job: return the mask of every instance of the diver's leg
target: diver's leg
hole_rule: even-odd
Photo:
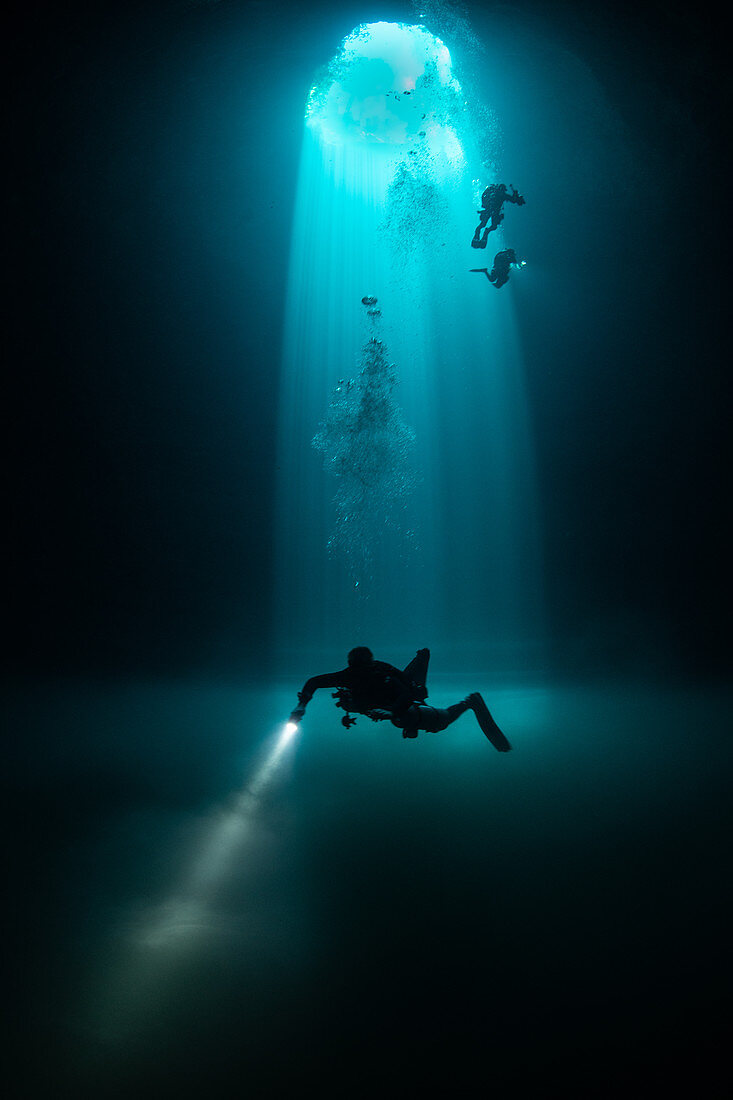
[[[504,215],[502,211],[492,214],[490,223],[487,228],[485,236],[487,236],[491,232],[498,229],[504,219]]]
[[[442,730],[446,728],[454,722],[469,709],[469,703],[467,699],[438,711],[439,719],[441,724],[437,728],[437,730]]]
[[[487,211],[480,211],[480,221],[475,230],[474,236],[471,243],[473,247],[483,247],[480,242],[481,238],[481,232],[486,225],[489,215]]]
[[[417,730],[424,730],[430,732],[438,732],[445,729],[459,718],[470,706],[469,700],[465,699],[446,708],[437,708],[425,705],[415,704],[409,708],[404,721],[403,728],[408,736],[416,736]]]
[[[393,723],[403,730],[403,738],[416,738],[419,731],[438,732],[444,730],[469,709],[473,711],[480,727],[489,740],[499,752],[505,752],[511,750],[511,745],[493,719],[480,693],[474,693],[463,700],[444,709],[414,703],[400,718],[392,718]]]
[[[493,231],[497,229],[503,220],[503,214],[499,213],[498,215],[492,213],[490,222],[485,229],[482,237],[479,246],[483,248],[487,246],[488,235]]]

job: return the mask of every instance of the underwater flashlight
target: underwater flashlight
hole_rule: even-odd
[[[291,720],[286,723],[283,731],[284,735],[289,738],[293,736],[297,731],[299,727],[297,723]]]

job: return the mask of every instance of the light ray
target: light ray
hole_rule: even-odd
[[[371,645],[412,651],[422,638],[450,638],[450,645],[495,647],[527,630],[537,632],[540,578],[534,460],[520,346],[514,314],[514,282],[498,291],[469,272],[478,258],[470,246],[482,189],[496,180],[478,150],[488,145],[483,116],[475,124],[453,72],[449,49],[423,29],[383,23],[356,28],[313,87],[307,106],[291,248],[281,380],[275,634],[284,666],[308,654],[350,649],[355,637],[369,638]],[[399,402],[415,435],[414,463],[419,475],[412,501],[416,522],[408,546],[380,534],[384,552],[374,558],[372,578],[356,590],[347,570],[325,552],[333,525],[334,489],[309,448],[339,379],[350,379],[366,335],[361,300],[366,293],[379,297],[381,332],[399,377]],[[505,233],[527,215],[512,208],[502,229],[491,234],[491,255],[479,253],[483,265],[507,244],[522,244]],[[432,125],[451,132],[454,145],[433,137]]]
[[[134,1041],[142,1043],[159,1016],[174,1012],[180,984],[198,954],[224,937],[224,942],[248,932],[240,917],[231,917],[219,903],[229,881],[246,870],[248,845],[261,843],[264,802],[281,776],[298,727],[290,722],[269,739],[260,762],[246,784],[233,796],[230,805],[214,813],[206,824],[195,851],[189,856],[181,882],[163,901],[132,914],[117,934],[118,951],[106,954],[103,966],[91,977],[92,987],[88,990],[86,1014],[97,1037],[112,1046]]]
[[[140,942],[150,945],[163,945],[168,937],[185,935],[192,947],[194,936],[206,929],[207,904],[227,875],[231,873],[259,814],[261,800],[274,783],[285,752],[298,728],[294,723],[287,723],[265,755],[264,759],[247,784],[235,797],[231,806],[219,813],[204,837],[199,851],[192,859],[186,878],[179,888],[141,927]]]

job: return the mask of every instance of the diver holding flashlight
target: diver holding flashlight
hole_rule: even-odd
[[[489,281],[498,289],[508,282],[511,269],[525,266],[526,261],[517,259],[515,250],[510,248],[498,252],[494,258],[493,266],[490,272],[487,268],[469,269],[473,273],[484,273]]]
[[[426,683],[430,653],[428,649],[421,649],[404,670],[375,659],[368,647],[357,647],[349,652],[347,667],[337,672],[311,677],[298,694],[299,703],[290,716],[290,723],[300,724],[308,703],[319,688],[335,688],[334,697],[338,706],[347,711],[341,722],[348,729],[356,720],[351,712],[365,715],[374,721],[389,721],[402,731],[403,738],[416,738],[420,730],[434,732],[443,731],[469,709],[473,711],[482,730],[498,751],[505,752],[511,750],[511,745],[494,721],[481,695],[475,692],[462,700],[445,708],[436,708],[425,703],[428,693]]]

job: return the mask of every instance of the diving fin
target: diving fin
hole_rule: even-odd
[[[499,752],[507,752],[511,750],[511,745],[492,717],[487,706],[479,692],[469,695],[467,700],[470,707],[473,711],[482,730],[488,739]]]

